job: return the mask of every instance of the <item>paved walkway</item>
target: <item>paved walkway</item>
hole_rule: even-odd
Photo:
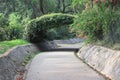
[[[42,53],[36,56],[31,63],[29,70],[28,68],[28,73],[26,77],[26,80],[105,80],[105,79],[94,71],[81,61],[75,57],[74,52],[45,52],[43,53]]]

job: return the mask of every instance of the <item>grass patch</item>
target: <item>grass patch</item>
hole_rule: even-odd
[[[28,42],[27,41],[18,39],[18,40],[5,41],[0,42],[0,54],[2,54],[8,50],[9,49],[15,46],[26,44],[28,44]]]

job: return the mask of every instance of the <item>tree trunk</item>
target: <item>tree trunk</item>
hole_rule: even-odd
[[[57,0],[56,12],[60,12],[60,4],[61,4],[60,0]]]
[[[65,0],[62,0],[63,6],[62,12],[65,13],[65,8],[66,8],[65,4]]]
[[[44,13],[43,2],[43,0],[39,0],[40,4],[40,10],[43,15]]]

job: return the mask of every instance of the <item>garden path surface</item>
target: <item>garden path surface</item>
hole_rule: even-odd
[[[29,67],[28,72],[26,76],[26,80],[105,80],[105,78],[104,77],[100,75],[80,60],[74,55],[74,51],[53,51],[51,52],[44,52],[37,55],[32,61]],[[67,47],[69,46],[70,49],[70,47],[71,46],[71,47],[75,47],[75,45],[76,45],[76,49],[77,48],[81,46],[80,43],[78,46],[78,44],[73,45],[72,43],[71,45],[69,44],[68,46],[65,44],[66,45],[61,44],[63,48],[64,47]]]

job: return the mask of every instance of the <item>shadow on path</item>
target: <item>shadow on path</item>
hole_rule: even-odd
[[[46,42],[35,44],[39,49],[39,50],[44,52],[49,51],[71,51],[78,52],[79,48],[81,47],[84,40],[85,39],[76,38],[72,38],[74,39],[64,40],[55,40],[47,42]]]

